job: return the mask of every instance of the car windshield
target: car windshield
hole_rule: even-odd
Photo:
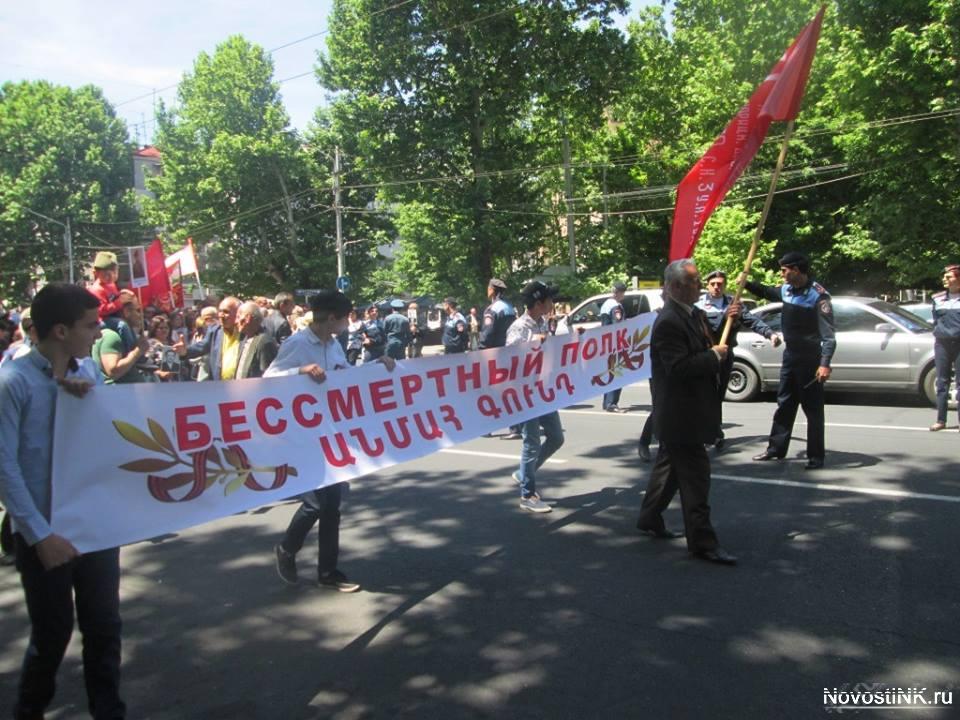
[[[932,332],[932,325],[916,315],[899,307],[886,302],[877,300],[868,303],[869,307],[905,327],[910,331],[915,333]]]

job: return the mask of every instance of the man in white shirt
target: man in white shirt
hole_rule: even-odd
[[[301,497],[302,503],[294,515],[282,540],[275,548],[277,571],[283,581],[289,584],[297,584],[298,578],[295,557],[313,526],[318,523],[318,583],[319,587],[350,593],[360,590],[360,584],[349,581],[346,575],[338,569],[341,484],[337,483],[308,492]],[[263,377],[272,377],[305,374],[320,384],[325,381],[327,372],[350,368],[341,344],[335,338],[346,329],[352,304],[344,294],[336,290],[324,290],[309,299],[313,320],[305,331],[292,334],[280,346],[278,355],[265,372]],[[396,361],[387,357],[378,358],[392,372]]]
[[[513,473],[513,478],[520,488],[520,508],[540,514],[551,512],[551,506],[542,501],[536,489],[535,474],[545,461],[563,445],[564,440],[563,431],[558,411],[553,411],[522,424],[522,447],[519,469]],[[549,335],[547,328],[547,319],[553,310],[553,300],[558,290],[538,281],[534,281],[523,287],[522,294],[527,311],[510,325],[506,334],[506,347],[523,343],[544,342]],[[545,430],[546,439],[541,445],[540,428]]]

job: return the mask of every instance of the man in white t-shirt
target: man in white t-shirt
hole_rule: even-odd
[[[359,591],[360,585],[351,581],[338,569],[341,483],[320,487],[301,496],[302,503],[294,515],[282,540],[275,548],[277,571],[283,581],[289,584],[297,584],[298,578],[295,557],[313,526],[318,523],[318,583],[320,587],[347,593]],[[344,294],[335,290],[324,290],[309,299],[313,320],[305,331],[292,334],[280,346],[278,355],[265,372],[263,378],[301,374],[306,374],[319,384],[325,381],[327,372],[350,368],[341,344],[335,338],[346,329],[352,304]],[[377,359],[393,371],[396,362],[387,356]]]

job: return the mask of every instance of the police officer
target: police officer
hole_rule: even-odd
[[[798,406],[802,406],[808,424],[806,469],[811,470],[823,467],[825,454],[824,431],[824,384],[831,375],[830,363],[836,348],[832,304],[828,292],[811,278],[808,258],[800,252],[788,252],[779,260],[781,277],[785,283],[777,288],[747,281],[746,287],[753,293],[768,300],[782,302],[781,328],[785,345],[777,399],[778,407],[774,416],[767,449],[754,457],[755,462],[784,458],[787,452]]]
[[[610,325],[622,322],[625,318],[625,310],[622,303],[626,292],[626,285],[621,282],[615,282],[612,297],[608,298],[601,307],[600,314],[601,325]],[[607,392],[603,396],[602,407],[604,411],[615,413],[624,413],[627,411],[620,408],[618,404],[621,393],[621,388]]]
[[[503,299],[503,295],[507,288],[506,284],[498,278],[493,278],[488,282],[487,295],[490,305],[484,310],[479,337],[479,349],[497,348],[505,346],[507,330],[517,317],[514,307],[507,301]],[[521,430],[522,425],[510,426],[510,432],[500,437],[505,440],[518,440],[522,438]]]
[[[937,420],[929,429],[934,432],[944,429],[946,424],[950,385],[952,372],[960,382],[960,265],[950,265],[945,268],[943,278],[944,292],[935,294],[932,298],[935,346],[934,344],[936,375],[937,409]]]
[[[479,340],[479,349],[503,347],[505,343],[507,330],[516,318],[516,312],[513,306],[502,297],[508,287],[503,281],[497,278],[493,278],[488,282],[487,295],[490,305],[484,310]]]
[[[390,302],[392,312],[384,319],[383,326],[386,337],[386,355],[395,360],[401,360],[405,358],[407,347],[412,339],[409,319],[403,312],[406,306],[402,300],[396,299]]]
[[[733,366],[734,354],[732,350],[737,344],[737,333],[742,326],[770,340],[775,348],[782,339],[757,317],[744,309],[740,303],[733,303],[734,297],[726,293],[727,274],[720,270],[714,270],[707,275],[706,280],[707,289],[696,304],[704,313],[713,336],[714,344],[719,344],[728,316],[734,319],[726,344],[731,350],[720,364],[719,383],[721,417],[714,447],[719,451],[725,446],[725,437],[722,427],[722,404]]]
[[[458,310],[457,300],[448,296],[444,301],[444,308],[447,314],[447,319],[443,326],[441,341],[444,349],[445,354],[457,354],[466,352],[469,336],[469,332],[466,320]]]
[[[383,321],[379,319],[379,309],[374,303],[366,311],[367,318],[363,325],[362,331],[363,339],[363,362],[366,363],[381,358],[384,354],[386,338],[384,330]]]

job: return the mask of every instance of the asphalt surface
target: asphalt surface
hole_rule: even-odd
[[[132,718],[818,718],[838,713],[825,707],[824,691],[873,686],[960,691],[960,571],[957,527],[960,520],[960,435],[953,410],[949,431],[929,433],[933,410],[904,398],[828,397],[827,468],[812,474],[803,470],[803,442],[796,440],[786,461],[757,464],[749,459],[763,448],[774,406],[769,397],[754,404],[724,406],[729,449],[713,457],[712,516],[723,546],[741,558],[735,569],[690,559],[683,542],[640,538],[633,528],[649,469],[636,456],[636,439],[650,403],[645,385],[624,391],[625,416],[603,413],[596,402],[562,412],[567,443],[539,474],[538,487],[555,511],[537,516],[521,511],[512,479],[520,442],[484,438],[354,483],[343,508],[341,569],[365,586],[360,594],[342,595],[304,584],[287,588],[274,573],[272,550],[296,505],[277,504],[123,550],[124,692]],[[28,627],[16,573],[0,567],[0,696],[5,713],[12,699]],[[75,636],[61,670],[58,692],[47,718],[85,718],[79,638]],[[858,712],[867,717],[954,717],[960,696],[956,691],[950,708]],[[317,550],[309,544],[299,556],[301,575],[310,576]],[[667,513],[668,525],[682,528],[678,500]]]

